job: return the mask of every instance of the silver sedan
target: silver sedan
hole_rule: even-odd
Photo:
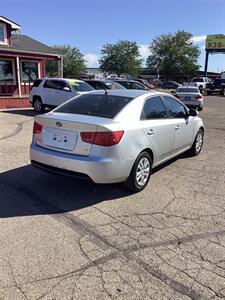
[[[178,87],[174,95],[175,97],[181,101],[186,105],[189,107],[196,108],[200,111],[203,109],[204,100],[202,95],[197,87],[191,86],[181,86],[183,87]]]
[[[82,178],[88,178],[97,183],[108,183],[125,182],[128,188],[134,192],[140,191],[147,185],[153,168],[174,157],[188,150],[194,155],[198,155],[202,149],[204,132],[203,123],[196,110],[190,110],[173,96],[163,93],[153,91],[149,92],[141,90],[116,90],[112,91],[95,91],[75,97],[47,114],[36,116],[34,121],[33,136],[30,152],[31,163],[35,166],[44,170],[61,174]]]

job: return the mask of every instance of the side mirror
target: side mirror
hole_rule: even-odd
[[[175,94],[175,91],[173,90],[172,89],[171,94]]]
[[[193,116],[194,117],[198,116],[198,111],[194,109],[190,109],[189,112],[189,116]]]
[[[69,87],[63,87],[63,91],[71,92],[69,91],[71,91]]]

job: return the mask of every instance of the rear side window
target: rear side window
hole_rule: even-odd
[[[174,99],[174,98],[167,96],[163,96],[165,103],[169,111],[171,117],[174,118],[183,118],[187,115],[185,107],[179,102]]]
[[[141,116],[141,120],[157,119],[166,118],[167,118],[167,113],[160,97],[158,96],[156,97],[152,97],[145,102]]]
[[[33,83],[33,87],[38,87],[42,81],[42,79],[38,79]]]
[[[63,113],[79,114],[84,115],[94,116],[112,119],[119,113],[121,109],[127,105],[133,98],[129,97],[107,95],[84,94],[66,103],[62,106],[55,110],[55,111]]]

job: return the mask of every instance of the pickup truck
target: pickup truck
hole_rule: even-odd
[[[225,79],[216,79],[211,83],[207,83],[206,88],[207,95],[211,95],[212,94],[217,93],[221,95],[225,95]]]
[[[188,82],[183,83],[183,85],[187,85],[196,86],[199,90],[201,93],[206,89],[206,85],[209,83],[211,83],[211,79],[210,79],[206,77],[197,77],[193,78],[190,82]]]

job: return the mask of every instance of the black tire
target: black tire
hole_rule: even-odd
[[[203,107],[198,107],[198,111],[202,111],[203,109]]]
[[[134,164],[130,174],[129,177],[125,183],[126,187],[131,191],[135,193],[139,192],[145,188],[148,183],[149,180],[151,175],[152,163],[152,159],[149,153],[145,151],[139,154]],[[139,172],[141,172],[140,176],[140,182],[138,182],[137,178],[137,174],[139,168]],[[143,162],[143,169],[141,169],[141,165]],[[148,174],[146,173],[147,171],[148,169]]]
[[[202,129],[200,129],[197,133],[193,144],[190,150],[189,151],[190,155],[194,156],[199,155],[202,149],[204,138],[204,133]],[[199,136],[201,136],[202,140],[201,145],[199,148],[197,144],[199,141]]]
[[[201,86],[199,86],[199,90],[202,95],[203,89],[203,87]]]
[[[223,89],[220,93],[221,96],[225,96],[225,89]]]
[[[41,113],[44,112],[45,108],[45,106],[43,105],[41,97],[34,97],[33,102],[34,111],[37,113]]]

